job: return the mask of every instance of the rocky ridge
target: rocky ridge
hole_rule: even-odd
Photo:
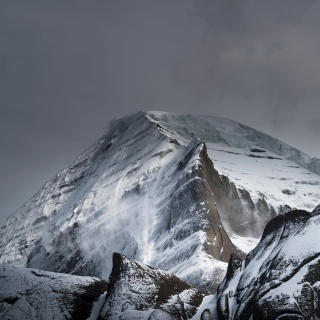
[[[239,320],[252,319],[320,319],[320,294],[319,285],[320,275],[319,271],[320,263],[320,248],[318,238],[320,223],[320,207],[317,207],[312,213],[296,210],[277,217],[271,220],[266,227],[261,240],[257,247],[247,256],[244,262],[237,255],[231,255],[227,275],[218,288],[218,311],[220,320],[235,319]]]
[[[142,319],[191,319],[202,302],[204,295],[184,281],[175,276],[131,260],[116,252],[113,256],[113,268],[110,277],[110,282],[105,304],[102,309],[100,314],[100,318],[105,319]]]

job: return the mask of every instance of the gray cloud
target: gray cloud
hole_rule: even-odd
[[[32,195],[43,183],[71,162],[81,152],[105,132],[111,119],[138,110],[158,109],[182,113],[205,114],[228,117],[273,135],[310,154],[320,156],[318,142],[320,111],[319,105],[320,97],[320,41],[318,36],[320,3],[316,1],[284,0],[280,1],[244,0],[181,0],[61,1],[5,1],[0,1],[0,139],[2,151],[1,161],[0,216],[7,216]]]

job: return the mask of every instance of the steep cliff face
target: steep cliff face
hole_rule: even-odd
[[[220,319],[318,319],[320,315],[320,291],[319,287],[320,273],[320,247],[318,239],[320,220],[320,208],[318,207],[311,214],[305,211],[293,211],[277,217],[269,222],[258,246],[248,255],[243,264],[239,257],[231,256],[228,269],[228,273],[218,290],[218,311]]]
[[[23,266],[80,275],[89,275],[108,279],[112,268],[111,259],[113,252],[121,252],[130,258],[170,272],[182,278],[205,292],[214,292],[225,274],[230,254],[243,255],[240,250],[246,253],[252,248],[261,234],[264,226],[275,214],[293,207],[308,209],[319,197],[320,177],[307,170],[288,159],[296,153],[288,145],[281,156],[266,149],[275,142],[284,149],[284,145],[270,137],[252,137],[258,133],[226,119],[189,116],[177,116],[169,113],[141,112],[113,121],[110,126],[110,131],[91,148],[78,158],[74,164],[60,173],[49,182],[23,207],[8,219],[7,224],[0,229],[0,264]],[[259,139],[261,143],[253,146]]]
[[[225,265],[218,261],[227,262],[230,254],[237,251],[224,229],[216,204],[215,191],[211,187],[206,175],[207,166],[213,171],[212,161],[207,163],[206,145],[199,140],[194,140],[187,147],[183,155],[177,163],[168,180],[177,181],[169,190],[167,203],[161,207],[158,214],[162,221],[155,226],[151,236],[154,240],[154,249],[156,259],[151,259],[150,264],[158,268],[169,271],[180,276],[197,287],[205,291],[215,291],[218,283],[225,272]],[[219,178],[218,174],[214,177],[208,177],[212,179]],[[207,265],[210,260],[211,266]]]
[[[107,283],[99,279],[87,277],[81,277],[42,271],[34,269],[7,267],[0,267],[0,318],[4,320],[16,319],[59,320],[75,319],[80,320],[87,320],[95,309],[95,305],[99,299],[107,291]],[[98,305],[98,311],[100,310]]]
[[[219,172],[215,169],[212,161],[208,155],[206,146],[204,146],[204,150],[201,154],[202,166],[202,172],[199,173],[209,185],[211,190],[214,195],[217,209],[219,213],[224,226],[227,228],[230,233],[235,232],[237,235],[251,237],[260,237],[265,226],[269,220],[276,216],[276,212],[271,204],[269,206],[263,196],[257,199],[256,203],[254,203],[249,192],[243,189],[237,188],[236,184],[230,180],[227,176],[219,175]],[[229,259],[230,254],[225,258]]]
[[[202,302],[204,295],[187,283],[173,275],[150,267],[131,260],[121,254],[115,253],[113,256],[113,268],[110,277],[110,282],[105,304],[102,309],[100,314],[100,318],[105,319],[169,319],[191,319],[196,312],[197,308]]]

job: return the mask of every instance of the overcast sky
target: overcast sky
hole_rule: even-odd
[[[0,0],[0,140],[1,146],[0,223],[33,195],[52,176],[67,166],[82,152],[108,130],[108,123],[113,118],[141,110],[161,110],[184,114],[216,115],[233,119],[272,135],[314,156],[320,157],[319,133],[320,111],[320,2],[309,0],[233,0],[146,0],[36,1]]]

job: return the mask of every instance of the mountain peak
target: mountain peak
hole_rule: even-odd
[[[129,258],[175,274],[205,292],[214,292],[225,274],[231,253],[244,257],[257,243],[264,227],[272,217],[294,208],[308,210],[318,205],[320,177],[307,169],[311,163],[311,158],[269,136],[228,119],[187,115],[181,116],[166,112],[143,112],[113,120],[109,132],[92,147],[85,152],[68,168],[60,172],[17,212],[9,218],[5,226],[0,229],[0,263],[74,274],[96,276],[107,280],[112,269],[112,252],[120,252]]]

